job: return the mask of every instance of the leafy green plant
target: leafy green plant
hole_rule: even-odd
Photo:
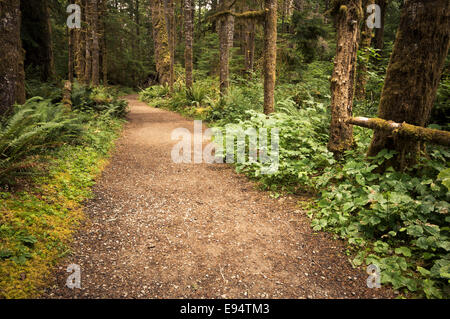
[[[16,106],[14,114],[3,122],[0,127],[0,174],[1,178],[5,178],[7,173],[10,174],[30,166],[30,161],[26,159],[45,150],[73,140],[82,133],[83,128],[80,120],[72,114],[66,112],[65,108],[60,104],[52,104],[50,100],[45,100],[39,97],[35,97],[27,101],[24,105]]]

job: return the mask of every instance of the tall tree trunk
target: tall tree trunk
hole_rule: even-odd
[[[255,41],[256,24],[254,20],[250,19],[246,21],[245,26],[245,38],[244,36],[245,42],[244,46],[245,48],[245,70],[248,75],[249,75],[253,72],[254,66]]]
[[[229,70],[230,48],[230,44],[232,45],[233,40],[234,26],[234,18],[230,15],[225,15],[220,18],[218,22],[219,30],[219,60],[220,60],[219,64],[220,91],[221,95],[226,95],[229,85]],[[222,10],[231,10],[230,5],[233,3],[229,0],[222,0],[220,5]]]
[[[266,12],[265,16],[264,35],[264,113],[269,114],[274,112],[274,92],[276,80],[276,69],[277,47],[277,0],[265,0],[265,8]]]
[[[74,77],[74,38],[75,34],[74,29],[70,29],[68,28],[68,75],[68,79],[70,83],[73,83]],[[69,0],[67,4],[74,4],[75,0]]]
[[[85,76],[86,54],[86,35],[87,31],[86,23],[83,23],[86,18],[86,0],[76,0],[75,4],[78,4],[81,8],[81,18],[82,24],[80,29],[75,29],[75,72],[77,79],[80,83],[85,83]]]
[[[171,56],[169,46],[169,38],[167,32],[165,13],[163,0],[155,0],[150,2],[151,4],[152,18],[153,34],[155,49],[155,56],[156,70],[158,74],[158,79],[160,84],[170,84],[171,70]]]
[[[98,0],[91,0],[92,7],[91,12],[92,16],[91,20],[92,34],[92,85],[97,87],[100,83],[100,54],[99,31],[99,27]]]
[[[21,31],[21,23],[20,0],[2,0],[0,3],[0,72],[0,116],[8,114],[12,111],[12,107],[16,102],[21,104],[25,102],[25,89],[24,58],[20,35]]]
[[[137,58],[140,59],[141,59],[141,50],[140,27],[140,9],[139,0],[136,0],[135,3],[135,19],[136,29],[137,47]]]
[[[446,0],[406,0],[403,8],[394,46],[386,76],[379,107],[378,117],[400,123],[404,122],[414,125],[423,127],[428,123],[444,63],[448,53],[450,30],[450,2]],[[420,145],[418,141],[410,138],[406,138],[376,130],[368,152],[368,156],[373,156],[383,149],[395,150],[398,154],[391,160],[394,167],[401,170],[415,164],[418,158]]]
[[[363,57],[358,61],[357,72],[356,87],[356,91],[355,95],[357,100],[364,100],[366,95],[367,72],[367,64],[369,61],[369,57],[368,50],[371,44],[373,33],[373,29],[368,27],[366,21],[368,17],[368,14],[365,9],[364,12],[365,12],[360,34],[360,57]],[[363,0],[363,10],[369,5],[374,4],[374,0]]]
[[[92,80],[92,27],[93,29],[92,20],[92,0],[87,0],[86,3],[85,16],[86,14],[86,22],[87,26],[86,27],[85,50],[85,64],[84,79],[84,83],[91,86]]]
[[[185,43],[185,64],[186,88],[192,88],[193,84],[193,27],[193,23],[191,19],[192,15],[192,4],[191,0],[184,0],[184,17]]]
[[[107,0],[100,0],[100,12],[99,17],[101,17],[99,22],[100,44],[100,55],[101,75],[102,81],[105,86],[108,84],[107,75],[107,49],[106,32],[107,10]]]
[[[331,115],[330,136],[328,145],[328,149],[338,156],[353,146],[353,131],[352,126],[345,123],[348,118],[352,117],[352,109],[355,86],[356,66],[358,43],[357,38],[358,34],[359,22],[362,18],[363,14],[361,0],[344,0],[346,1],[335,2],[332,11],[337,32],[337,38],[336,55],[334,61],[334,68],[331,80]]]
[[[68,79],[72,84],[74,77],[74,69],[73,71],[74,65],[74,57],[73,59],[74,51],[74,31],[73,29],[69,29],[68,32]]]
[[[374,44],[374,48],[381,50],[383,49],[384,45],[384,35],[385,21],[386,11],[388,3],[388,0],[376,0],[375,3],[380,6],[381,11],[381,15],[380,28],[376,28],[375,31]]]
[[[169,35],[169,41],[170,41],[169,45],[171,60],[170,81],[170,83],[172,90],[175,82],[175,60],[176,38],[176,33],[175,12],[175,0],[171,0],[170,2],[169,13],[169,18],[170,22],[169,24],[170,28]]]
[[[32,65],[39,69],[40,77],[41,81],[47,81],[53,79],[55,75],[52,41],[52,32],[50,22],[49,9],[47,0],[28,0],[26,1],[21,1],[20,5],[22,14],[22,34],[26,34],[28,37],[24,37],[23,46],[25,50],[25,66]]]

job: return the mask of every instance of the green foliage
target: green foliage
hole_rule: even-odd
[[[49,99],[38,97],[31,98],[23,105],[16,105],[13,115],[0,121],[0,298],[23,298],[36,296],[40,287],[44,284],[50,270],[60,258],[68,253],[68,244],[72,232],[82,219],[81,202],[90,197],[92,184],[105,162],[104,160],[120,130],[127,103],[117,100],[116,94],[109,89],[102,87],[91,89],[74,84],[74,111],[70,111],[60,103],[54,103]]]
[[[26,94],[29,98],[37,96],[43,97],[44,99],[48,99],[55,103],[61,101],[62,97],[62,91],[61,87],[52,82],[41,82],[40,80],[32,79],[28,79],[25,84]]]
[[[310,63],[320,57],[327,53],[327,48],[319,45],[319,39],[327,36],[329,30],[323,20],[323,16],[315,14],[307,10],[300,12],[295,10],[292,17],[292,24],[295,31],[295,35],[294,39],[297,45],[297,49],[301,54],[304,63]]]
[[[442,184],[446,186],[449,191],[450,191],[450,168],[443,170],[439,173],[438,177],[442,182]]]
[[[79,143],[87,134],[90,123],[98,118],[107,119],[113,117],[119,118],[124,117],[127,111],[127,101],[119,100],[106,89],[102,87],[93,89],[74,84],[73,97],[72,95],[74,112],[70,112],[60,103],[52,103],[51,100],[38,97],[31,98],[23,105],[16,106],[13,115],[0,121],[0,183],[13,183],[12,176],[28,172],[36,163],[36,158],[49,150],[67,143]]]
[[[124,117],[127,113],[127,103],[124,101],[117,98],[117,93],[110,89],[111,88],[101,86],[93,88],[74,82],[72,90],[72,106],[73,110],[78,110],[84,112],[98,112],[96,113],[107,112],[112,116],[119,117]]]
[[[431,149],[429,160],[422,162],[408,172],[396,172],[392,168],[381,174],[379,169],[385,161],[393,156],[393,152],[381,151],[376,158],[365,159],[365,152],[371,137],[360,128],[355,128],[355,139],[359,148],[346,153],[345,158],[337,162],[327,148],[329,116],[325,106],[310,99],[308,107],[299,109],[290,97],[278,102],[277,112],[269,117],[249,110],[250,119],[237,123],[242,129],[280,128],[279,155],[279,170],[271,175],[261,175],[261,169],[269,167],[271,163],[248,162],[235,164],[237,171],[258,179],[263,188],[278,192],[310,191],[318,194],[317,203],[310,206],[313,230],[329,230],[348,240],[357,254],[352,263],[356,265],[376,263],[381,269],[382,283],[391,284],[396,289],[402,289],[432,298],[448,297],[448,271],[450,256],[450,234],[448,224],[449,199],[450,194],[444,185],[448,184],[448,170],[443,170],[450,157],[450,152],[443,148]],[[231,124],[227,126],[232,128],[237,124]]]
[[[105,163],[105,158],[120,130],[122,121],[108,116],[98,116],[90,120],[83,137],[82,142],[78,145],[65,144],[59,148],[50,150],[46,154],[46,168],[43,174],[35,175],[24,184],[19,191],[8,191],[8,187],[0,190],[0,298],[25,298],[36,297],[46,282],[51,270],[60,259],[69,253],[69,244],[73,231],[83,218],[81,203],[92,195],[91,188]]]
[[[28,156],[39,154],[45,150],[73,140],[80,135],[83,129],[80,120],[72,114],[66,112],[65,108],[60,104],[52,104],[49,100],[45,100],[39,97],[29,99],[23,106],[16,106],[14,114],[3,123],[0,127],[0,179],[7,177],[7,175],[30,166],[31,162],[27,160]]]

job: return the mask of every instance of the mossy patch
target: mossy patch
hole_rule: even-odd
[[[122,121],[112,119],[103,125],[96,123],[91,125],[92,135],[97,135],[81,145],[65,145],[49,154],[50,158],[46,164],[48,171],[44,174],[25,182],[31,186],[26,186],[19,192],[4,191],[0,193],[0,298],[28,298],[37,297],[45,285],[52,270],[59,260],[69,252],[69,244],[73,233],[84,218],[81,203],[92,195],[91,188],[95,181],[107,162],[107,155],[113,146],[114,141],[120,130]]]

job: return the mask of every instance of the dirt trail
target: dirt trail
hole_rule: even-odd
[[[370,289],[366,287],[367,273],[352,268],[347,259],[343,243],[324,233],[314,233],[304,212],[297,207],[295,198],[287,197],[279,199],[270,198],[269,193],[257,190],[254,183],[235,173],[232,167],[225,164],[174,164],[169,153],[176,142],[171,140],[172,129],[183,127],[193,131],[193,122],[171,112],[152,108],[138,101],[136,96],[128,96],[130,107],[129,121],[108,166],[94,188],[95,198],[87,203],[85,209],[88,221],[75,237],[72,253],[56,272],[54,284],[45,293],[45,298],[369,298],[392,297],[391,291],[384,289]],[[65,285],[68,274],[65,269],[69,263],[81,265],[81,289],[69,289]]]

